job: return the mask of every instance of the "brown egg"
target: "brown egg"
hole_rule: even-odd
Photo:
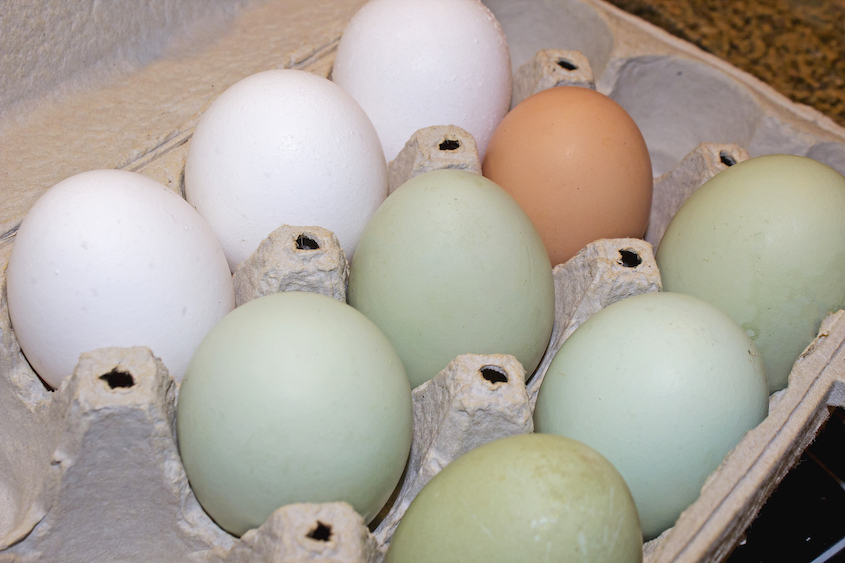
[[[634,121],[621,106],[604,94],[582,87],[555,87],[530,96],[511,110],[497,128],[490,142],[483,165],[483,174],[509,192],[524,209],[541,235],[553,265],[565,262],[590,242],[600,238],[642,237],[646,230],[651,203],[653,182],[650,158],[642,135]]]

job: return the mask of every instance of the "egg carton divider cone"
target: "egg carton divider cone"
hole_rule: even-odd
[[[273,232],[260,243],[256,251],[236,267],[233,276],[236,303],[237,307],[262,295],[284,291],[306,291],[323,294],[345,303],[348,282],[349,266],[337,237],[329,230],[318,226],[298,227],[283,225]]]
[[[0,561],[31,561],[51,543],[106,552],[106,537],[116,537],[116,521],[101,522],[61,541],[45,531],[63,517],[50,506],[69,506],[70,477],[56,481],[55,474],[73,475],[70,452],[93,448],[91,474],[111,474],[112,483],[88,482],[115,491],[112,504],[125,493],[140,519],[161,508],[175,525],[166,533],[184,540],[165,560],[208,561],[266,561],[297,557],[294,546],[310,549],[311,560],[342,560],[339,550],[345,546],[351,561],[379,561],[390,523],[386,517],[374,536],[343,507],[282,507],[260,528],[236,540],[205,517],[183,480],[180,463],[171,456],[176,445],[163,423],[171,418],[173,391],[152,355],[127,370],[135,385],[112,388],[99,367],[54,392],[47,391],[21,355],[7,316],[4,278],[0,290],[0,428],[4,428],[0,448]],[[316,8],[303,0],[270,0],[249,5],[235,13],[221,37],[99,83],[82,83],[61,97],[43,98],[24,113],[0,122],[0,180],[4,204],[0,216],[0,271],[4,271],[17,226],[38,195],[68,175],[94,168],[120,168],[144,173],[183,194],[182,171],[191,135],[201,112],[225,88],[246,75],[271,68],[300,68],[328,76],[340,32],[364,0],[338,0]],[[515,70],[541,49],[577,51],[585,54],[595,75],[595,89],[612,96],[635,117],[648,141],[656,178],[651,227],[664,225],[688,194],[716,172],[751,155],[779,152],[811,156],[845,172],[845,131],[813,109],[794,104],[758,80],[600,0],[563,0],[545,3],[530,0],[488,1],[508,36]],[[758,509],[811,440],[833,406],[845,406],[842,348],[845,322],[840,312],[826,319],[819,336],[795,364],[788,389],[772,397],[769,417],[740,443],[707,482],[701,496],[666,534],[644,546],[646,562],[719,561],[726,556]],[[587,266],[563,265],[556,270],[556,314],[553,348],[592,313],[629,292],[658,290],[659,278],[622,279],[631,270],[620,251],[635,252],[648,268],[650,252],[627,241],[601,241],[578,254]],[[155,438],[160,446],[137,470],[156,482],[171,504],[155,505],[131,488],[132,477],[109,469],[107,447],[122,451],[136,447],[117,432],[104,431],[102,440],[81,439],[82,413],[104,418],[109,408],[121,412],[110,420]],[[154,553],[158,529],[130,560]],[[82,512],[99,518],[91,497],[73,501]],[[536,393],[549,353],[526,391]],[[313,533],[322,525],[336,532],[328,541]],[[562,291],[571,291],[571,305],[560,306]],[[647,240],[655,243],[663,230],[650,230]],[[77,560],[66,551],[49,560]],[[490,384],[473,371],[478,386]],[[114,406],[108,400],[136,398]],[[455,403],[437,403],[447,413]],[[510,426],[507,432],[531,431]],[[77,401],[81,387],[87,401]]]

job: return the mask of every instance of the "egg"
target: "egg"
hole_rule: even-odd
[[[203,508],[223,528],[236,536],[261,525],[278,506],[294,503],[348,502],[369,523],[384,505],[400,479],[410,450],[413,420],[410,387],[400,359],[379,329],[351,306],[316,293],[288,292],[267,295],[242,305],[217,324],[200,344],[185,375],[177,407],[177,431],[180,453],[191,487]]]
[[[33,369],[49,385],[55,388],[73,371],[81,353],[104,347],[146,346],[162,360],[175,380],[180,381],[194,351],[207,332],[235,306],[232,280],[222,249],[210,228],[187,202],[158,182],[129,171],[97,170],[80,173],[54,185],[37,200],[18,229],[6,272],[9,313],[20,346]]]
[[[620,300],[593,315],[566,340],[551,363],[538,395],[534,418],[536,431],[563,435],[583,442],[605,456],[619,471],[629,486],[637,507],[644,536],[650,540],[674,524],[681,512],[696,499],[707,477],[742,438],[768,415],[768,396],[762,361],[751,339],[726,314],[705,302],[686,295],[670,293],[648,293]]]
[[[709,180],[686,201],[671,221],[658,248],[657,261],[665,289],[695,296],[715,305],[732,317],[752,339],[762,354],[771,393],[786,387],[793,363],[816,336],[822,320],[830,313],[845,307],[845,177],[826,165],[805,157],[786,155],[768,155],[753,158],[730,167]]]
[[[540,233],[553,265],[564,263],[590,242],[602,238],[639,238],[644,235],[650,213],[653,179],[649,154],[640,130],[624,109],[607,96],[587,88],[567,86],[547,89],[525,99],[508,113],[494,133],[482,166],[482,173],[510,193],[526,212]]]
[[[554,435],[527,434],[500,439],[480,446],[452,462],[423,487],[399,523],[386,554],[385,563],[508,563],[516,561],[575,561],[637,563],[642,562],[642,536],[633,499],[623,479],[612,465],[594,450],[577,441]]]
[[[481,159],[496,126],[509,109],[512,89],[510,57],[504,34],[492,13],[479,0],[370,0],[356,13],[343,32],[332,71],[332,80],[357,100],[375,125],[387,161],[393,160],[416,130],[433,125],[457,125],[474,136]]]
[[[453,358],[464,353],[514,355],[530,375],[538,365],[549,340],[554,319],[554,290],[551,268],[541,240],[525,213],[503,189],[476,173],[443,169],[416,176],[392,193],[368,223],[350,270],[348,301],[383,330],[401,357],[413,387],[435,377]]]
[[[221,242],[231,269],[255,251],[259,243],[281,225],[317,225],[335,232],[348,259],[352,257],[365,223],[387,195],[387,171],[377,133],[366,115],[356,102],[331,81],[304,71],[286,69],[261,72],[243,79],[226,90],[204,113],[191,139],[185,169],[185,194],[187,199],[209,223]]]

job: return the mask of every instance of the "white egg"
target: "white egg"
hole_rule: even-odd
[[[187,202],[163,185],[139,174],[115,170],[97,170],[77,174],[55,185],[37,200],[18,230],[7,268],[8,305],[14,331],[28,361],[45,382],[56,388],[72,372],[81,353],[104,347],[147,346],[160,358],[177,381],[181,379],[194,352],[205,334],[235,306],[232,280],[222,249],[208,225]]]
[[[510,57],[504,34],[492,13],[479,0],[370,0],[352,19],[343,33],[332,72],[332,79],[355,98],[368,114],[380,136],[386,160],[392,161],[413,133],[420,128],[436,125],[457,125],[474,135],[482,161],[489,140],[498,124],[509,109],[512,83]]]
[[[209,223],[220,241],[231,269],[255,251],[261,241],[281,225],[318,226],[333,230],[349,260],[368,219],[387,195],[387,170],[375,129],[362,109],[352,98],[329,80],[299,70],[272,70],[249,76],[227,89],[205,112],[191,140],[185,171],[186,198]]]

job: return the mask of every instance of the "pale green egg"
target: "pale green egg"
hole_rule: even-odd
[[[674,293],[649,293],[620,300],[593,315],[566,340],[551,363],[538,395],[534,418],[536,431],[558,434],[584,442],[606,457],[621,472],[636,502],[644,536],[651,540],[673,524],[683,510],[698,498],[703,482],[750,429],[758,425],[768,414],[768,393],[761,359],[749,337],[723,312],[699,299]]]
[[[437,170],[419,176],[405,183],[388,197],[367,225],[357,248],[350,272],[348,301],[383,330],[404,362],[413,387],[432,378],[454,358],[464,353],[514,355],[531,375],[542,358],[550,336],[554,318],[554,291],[551,265],[543,243],[524,211],[500,186],[477,174],[455,170]]]
[[[770,155],[753,158],[735,165],[716,175],[701,187],[685,202],[668,227],[658,249],[657,260],[665,290],[693,295],[715,305],[733,318],[754,341],[763,358],[771,393],[786,387],[792,365],[817,334],[822,320],[829,314],[845,306],[845,178],[830,167],[808,158],[789,155]]]
[[[379,329],[352,307],[316,293],[289,292],[266,296],[241,306],[222,319],[203,340],[189,366],[180,390],[177,412],[177,428],[180,453],[191,486],[204,510],[223,528],[236,536],[261,525],[274,510],[285,504],[344,501],[352,505],[369,523],[384,505],[400,479],[410,450],[413,420],[410,387],[400,359]]]
[[[623,479],[610,463],[594,450],[577,441],[554,435],[527,434],[500,439],[478,447],[449,464],[425,486],[411,504],[395,532],[386,555],[386,563],[492,563],[577,561],[583,563],[638,563],[642,561],[642,536],[633,499]]]

